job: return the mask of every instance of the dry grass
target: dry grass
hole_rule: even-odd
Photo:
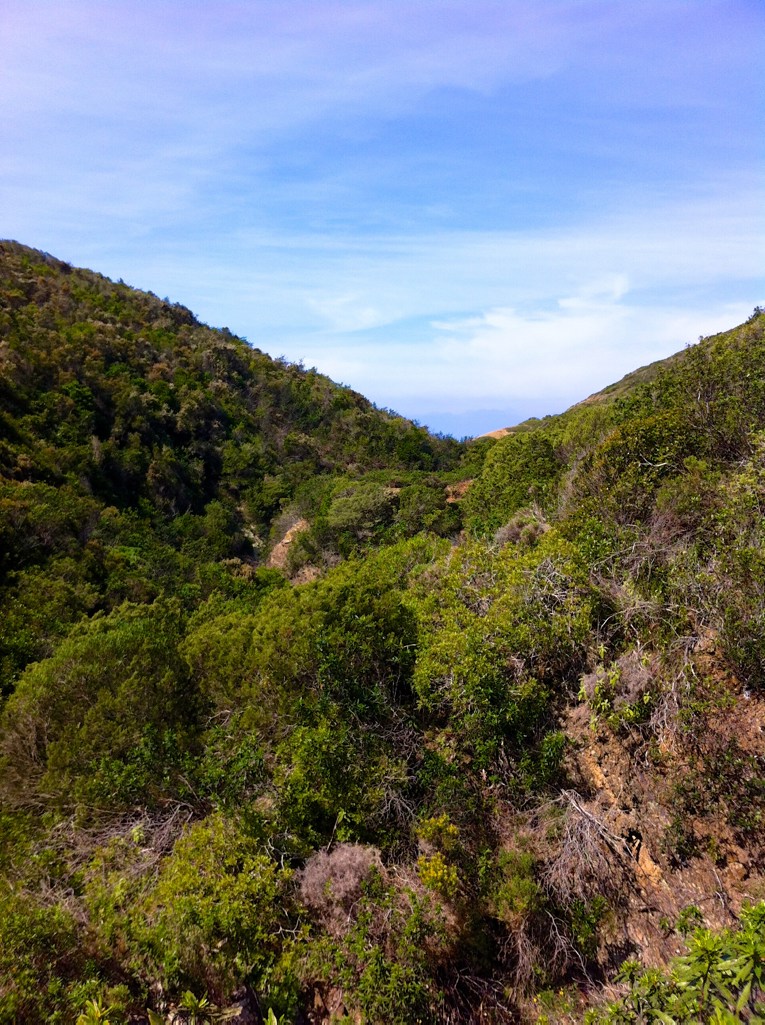
[[[379,851],[375,848],[354,844],[340,844],[330,852],[323,850],[317,852],[309,859],[299,875],[299,892],[302,900],[311,912],[313,917],[331,936],[339,938],[345,935],[356,919],[357,909],[365,888],[374,873],[386,877]]]

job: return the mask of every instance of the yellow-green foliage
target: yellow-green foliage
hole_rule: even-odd
[[[423,885],[447,899],[453,899],[457,892],[459,885],[459,877],[457,867],[449,864],[439,850],[431,855],[420,855],[417,862],[417,869],[419,877]]]
[[[451,822],[447,813],[443,813],[438,816],[431,816],[420,823],[418,827],[419,836],[425,841],[437,848],[442,852],[447,855],[454,850],[457,845],[459,836],[459,828]]]
[[[490,903],[493,913],[512,928],[520,928],[527,919],[544,905],[545,900],[543,892],[535,878],[535,858],[529,851],[503,851],[498,855],[490,899]]]
[[[229,992],[240,980],[251,979],[262,985],[282,954],[281,927],[286,923],[288,910],[286,893],[291,873],[277,864],[263,849],[261,843],[235,822],[213,815],[190,828],[176,843],[172,853],[164,862],[155,886],[133,910],[136,932],[150,971],[158,971],[170,985],[203,979],[211,992]]]
[[[497,551],[478,542],[468,543],[423,577],[416,607],[419,625],[420,649],[414,672],[413,685],[422,707],[451,716],[466,740],[474,745],[475,754],[489,755],[504,738],[517,743],[532,738],[544,719],[548,681],[565,671],[574,671],[582,660],[591,623],[592,597],[586,567],[576,547],[550,530],[530,552],[520,553],[509,545]]]

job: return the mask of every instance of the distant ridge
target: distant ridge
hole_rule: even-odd
[[[563,414],[553,414],[552,416],[565,414],[589,404],[608,404],[627,395],[638,387],[655,379],[662,369],[670,366],[683,356],[684,349],[664,358],[653,362],[630,372],[616,382],[611,384],[581,400],[566,409]],[[530,430],[549,421],[551,416],[540,418],[530,418],[515,425],[503,427],[482,434],[476,437],[499,439],[515,432]]]

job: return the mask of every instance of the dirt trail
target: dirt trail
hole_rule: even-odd
[[[271,551],[266,561],[266,566],[270,568],[274,568],[286,571],[289,549],[290,546],[297,534],[309,529],[310,525],[306,519],[301,518],[288,529],[283,536],[276,544]]]

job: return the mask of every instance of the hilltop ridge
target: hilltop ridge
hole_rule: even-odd
[[[578,401],[561,415],[576,410],[585,405],[609,403],[623,397],[639,386],[650,382],[663,370],[675,363],[683,355],[681,351],[662,359],[654,361],[624,375],[621,379]],[[533,417],[514,425],[498,428],[478,436],[482,438],[491,438],[498,439],[516,431],[531,429],[549,420],[550,416],[541,418]]]

